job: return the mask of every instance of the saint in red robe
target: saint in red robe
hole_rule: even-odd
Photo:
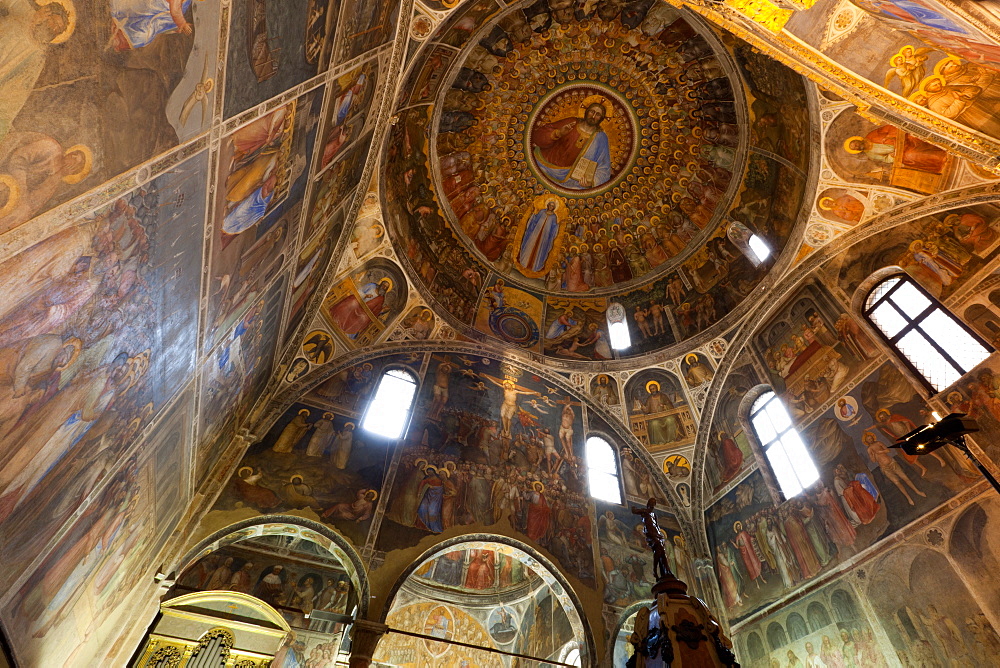
[[[724,467],[722,473],[722,482],[726,482],[732,479],[739,471],[743,462],[743,454],[736,443],[732,438],[727,437],[721,440],[719,454]]]
[[[526,535],[534,541],[538,541],[545,536],[549,528],[551,512],[550,507],[545,497],[543,492],[533,491],[528,505]]]
[[[902,133],[903,144],[900,159],[901,166],[911,169],[937,174],[941,174],[944,169],[948,155],[945,150],[906,133]],[[865,139],[873,145],[897,146],[897,141],[901,132],[896,127],[886,124],[867,134]]]
[[[784,527],[787,540],[795,555],[801,574],[803,578],[810,578],[816,575],[822,568],[811,542],[801,521],[796,515],[790,514],[784,520]]]
[[[754,580],[761,576],[762,569],[762,565],[756,554],[751,537],[747,531],[743,530],[737,532],[734,544],[739,550],[747,572],[749,579]]]
[[[345,334],[354,337],[364,330],[371,321],[361,302],[355,295],[351,294],[344,297],[331,308],[329,313],[331,318]],[[381,313],[384,302],[384,295],[378,295],[364,303],[375,317]]]
[[[471,558],[466,577],[464,587],[471,589],[484,590],[493,586],[495,579],[495,555],[493,551],[489,550],[471,550]]]

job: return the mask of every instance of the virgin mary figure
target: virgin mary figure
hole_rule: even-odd
[[[555,241],[559,233],[559,223],[555,210],[557,201],[551,198],[546,204],[545,208],[537,211],[529,219],[526,225],[517,257],[517,264],[522,268],[531,272],[540,272],[544,270]]]

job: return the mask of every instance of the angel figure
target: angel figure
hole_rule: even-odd
[[[884,85],[887,89],[893,78],[898,77],[902,87],[902,97],[909,97],[918,87],[926,72],[926,62],[933,49],[928,47],[915,48],[910,45],[905,45],[889,59],[890,69],[886,71]]]

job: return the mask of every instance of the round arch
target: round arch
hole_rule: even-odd
[[[608,641],[607,647],[605,653],[603,665],[614,666],[615,652],[618,642],[618,638],[621,634],[625,626],[636,613],[639,609],[653,605],[653,599],[643,601],[637,601],[624,608],[619,615]]]
[[[577,618],[578,627],[574,625],[574,634],[577,639],[583,638],[580,647],[583,667],[602,665],[597,662],[596,646],[593,632],[580,599],[558,567],[533,548],[513,538],[495,534],[467,534],[439,542],[425,551],[398,574],[387,596],[378,617],[379,622],[385,623],[401,590],[409,579],[429,562],[446,553],[460,549],[480,549],[490,547],[500,547],[507,554],[522,562],[542,578],[565,609],[570,608]]]
[[[757,308],[748,312],[742,324],[733,330],[731,339],[733,343],[718,364],[701,411],[702,420],[710,419],[722,394],[726,378],[740,362],[752,337],[800,286],[808,276],[858,243],[891,229],[930,215],[944,212],[958,207],[1000,201],[1000,195],[995,188],[985,189],[981,186],[969,186],[933,196],[916,203],[903,204],[871,218],[834,239],[817,251],[800,260],[793,268],[784,268],[779,279],[758,288],[762,297]],[[700,540],[699,545],[702,550],[708,550],[705,521],[698,511],[703,510],[708,500],[704,494],[707,447],[711,425],[699,423],[692,464],[692,501],[694,532]],[[871,278],[878,279],[901,270],[897,267],[887,267],[874,271]],[[856,295],[864,294],[860,285]]]
[[[346,369],[365,362],[400,354],[410,355],[411,361],[395,360],[385,368],[403,368],[417,375],[421,389],[427,381],[420,372],[420,355],[439,353],[465,354],[471,357],[487,357],[498,362],[506,360],[529,371],[562,392],[576,396],[587,410],[586,435],[601,432],[620,456],[622,447],[628,447],[633,456],[644,464],[665,496],[668,507],[663,509],[676,516],[687,544],[691,546],[701,546],[695,531],[673,486],[667,480],[661,468],[617,414],[594,401],[583,391],[561,375],[541,366],[528,355],[517,352],[486,351],[479,346],[470,343],[437,341],[422,343],[408,341],[377,344],[337,359],[335,363],[316,368],[305,376],[287,385],[272,397],[270,403],[259,412],[246,438],[251,443],[259,440],[295,402],[311,390]],[[600,419],[609,429],[596,429],[590,419],[591,414]],[[692,495],[695,482],[692,478]]]
[[[358,593],[358,617],[362,618],[367,615],[370,598],[370,585],[368,575],[360,556],[347,540],[325,525],[308,519],[286,515],[266,515],[237,522],[215,532],[202,540],[184,554],[173,573],[180,575],[199,559],[225,546],[254,537],[279,535],[296,536],[317,543],[328,551],[342,563]]]

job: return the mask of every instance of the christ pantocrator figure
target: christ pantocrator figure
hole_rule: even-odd
[[[599,126],[609,116],[611,107],[602,97],[596,96],[583,101],[582,117],[572,117],[537,126],[532,133],[533,154],[538,168],[551,180],[563,188],[573,190],[591,189],[607,183],[612,177],[610,148],[607,134]]]

